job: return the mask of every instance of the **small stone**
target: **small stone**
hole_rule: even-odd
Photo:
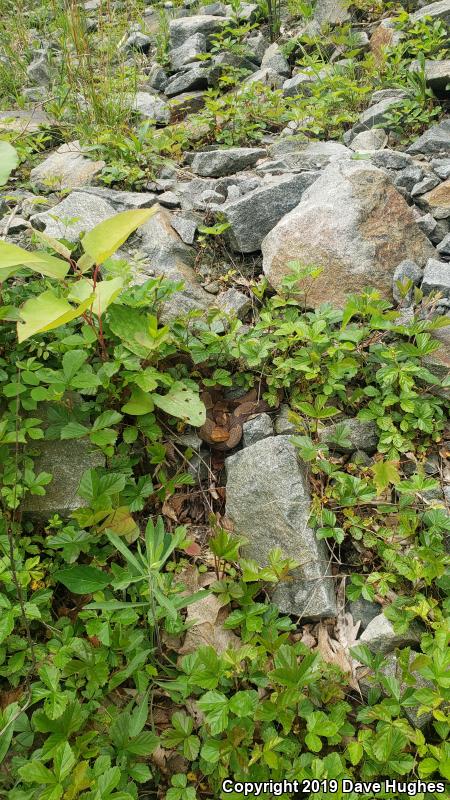
[[[159,204],[168,208],[177,208],[180,204],[180,199],[173,191],[168,191],[161,194],[158,198]]]
[[[56,124],[44,111],[37,109],[29,110],[13,109],[0,112],[0,131],[14,132],[21,135],[25,133],[27,134],[36,132],[42,127],[52,127]]]
[[[317,0],[314,13],[314,22],[320,26],[325,25],[340,25],[346,22],[350,19],[349,4],[344,0]]]
[[[266,155],[266,151],[261,148],[230,148],[196,153],[192,160],[191,168],[194,173],[203,177],[219,177],[234,174],[239,171],[255,165],[258,160]]]
[[[167,85],[168,79],[167,73],[165,71],[159,64],[155,62],[151,66],[147,74],[147,83],[148,87],[157,91],[164,91],[165,86]]]
[[[423,195],[418,198],[418,205],[431,213],[437,219],[445,219],[450,218],[450,179],[448,179],[431,191]]]
[[[351,453],[356,449],[360,449],[370,454],[375,452],[377,448],[379,437],[379,431],[375,422],[362,420],[355,418],[349,418],[324,428],[319,433],[319,441],[329,446],[331,450],[344,453]],[[346,429],[345,436],[349,443],[335,442],[333,441],[336,434],[336,426],[344,424]]]
[[[291,411],[290,407],[286,404],[281,404],[279,412],[275,419],[275,433],[278,435],[294,435],[298,434],[298,430],[295,424],[289,419],[289,415]]]
[[[359,122],[354,126],[352,130],[355,135],[370,128],[381,125],[387,128],[387,114],[406,97],[405,91],[399,90],[394,94],[380,101],[367,109],[360,115]]]
[[[113,206],[114,210],[118,212],[120,211],[144,208],[149,208],[156,204],[158,199],[154,193],[146,192],[119,191],[104,187],[85,186],[80,190],[75,188],[75,192],[80,191],[84,193],[91,194],[104,199]]]
[[[89,184],[93,179],[105,166],[105,161],[94,161],[85,157],[79,141],[74,141],[62,145],[39,165],[30,172],[30,182],[40,189],[54,190],[71,189]]]
[[[158,94],[142,91],[138,91],[134,99],[134,109],[142,118],[152,120],[161,125],[167,125],[170,121],[170,111],[167,104]]]
[[[360,632],[364,631],[373,619],[380,615],[382,609],[379,603],[368,601],[361,597],[359,599],[349,602],[348,607],[348,611],[350,612],[355,623],[359,621],[361,623],[360,628]]]
[[[422,291],[426,294],[436,291],[440,293],[445,297],[450,298],[450,266],[448,263],[439,261],[431,258],[427,262],[424,271],[422,285]]]
[[[293,558],[302,565],[292,572],[292,580],[278,585],[273,594],[274,601],[283,612],[318,619],[336,615],[336,602],[332,577],[328,570],[329,557],[324,541],[316,539],[314,532],[308,526],[310,514],[310,499],[307,478],[307,467],[298,460],[297,452],[287,436],[276,436],[261,440],[226,459],[227,485],[226,515],[234,525],[235,534],[248,538],[248,543],[244,548],[244,555],[254,559],[263,566],[267,565],[270,551],[279,546],[284,557]]]
[[[265,51],[262,59],[261,66],[264,69],[271,69],[278,74],[286,77],[290,75],[291,71],[288,62],[284,56],[278,44],[272,43]]]
[[[420,641],[420,630],[417,625],[411,625],[409,629],[404,633],[396,633],[392,624],[382,612],[370,621],[366,628],[359,639],[359,642],[366,644],[373,652],[384,654],[390,653],[396,649],[413,645],[417,645]]]
[[[375,151],[370,158],[371,162],[377,167],[392,170],[403,170],[409,167],[412,163],[412,159],[410,155],[392,150],[384,150],[380,151]]]
[[[171,217],[171,225],[178,234],[184,243],[191,245],[194,241],[198,223],[195,219],[176,214]]]
[[[206,206],[214,204],[222,204],[224,201],[224,196],[218,192],[211,190],[206,189],[200,196],[199,200],[200,200],[199,204],[198,204],[200,208]]]
[[[365,451],[358,449],[352,454],[351,459],[352,463],[361,467],[368,467],[372,465],[373,461]]]
[[[50,83],[50,75],[48,67],[48,61],[45,54],[39,54],[32,61],[27,68],[27,76],[31,81],[39,86],[47,88]]]
[[[2,235],[7,234],[13,234],[18,233],[27,229],[30,227],[30,222],[19,216],[15,216],[11,219],[7,217],[0,225],[0,230]]]
[[[250,298],[246,295],[234,288],[230,288],[218,296],[216,302],[220,309],[227,314],[234,316],[241,320],[244,318],[252,306]]]
[[[448,85],[450,82],[450,59],[444,60],[425,60],[425,80],[427,84],[438,98],[444,99],[448,97]],[[413,71],[421,72],[422,68],[421,64],[414,61],[410,68]]]
[[[205,90],[208,86],[208,70],[201,66],[192,66],[185,71],[177,73],[174,77],[170,79],[164,90],[165,94],[170,97],[195,90]]]
[[[247,447],[252,445],[259,441],[267,438],[273,436],[273,424],[269,415],[265,413],[262,413],[253,418],[246,421],[243,425],[243,447]]]
[[[169,51],[169,57],[172,70],[176,71],[179,70],[186,65],[197,60],[198,56],[206,52],[207,46],[206,37],[200,33],[196,33],[188,39],[179,47],[173,50]]]
[[[430,191],[440,184],[440,180],[436,175],[432,174],[427,174],[419,183],[415,184],[411,190],[411,196],[414,197],[419,196],[426,193]]]
[[[211,282],[206,284],[205,283],[203,287],[208,294],[217,295],[220,291],[220,285],[218,281],[213,281]]]
[[[351,149],[356,152],[366,152],[377,151],[384,148],[387,144],[388,138],[384,130],[380,129],[372,129],[367,131],[363,131],[355,136],[350,145]]]
[[[393,294],[394,300],[398,303],[402,303],[409,306],[412,302],[414,294],[414,287],[418,286],[423,276],[423,272],[414,261],[404,260],[395,269],[393,277]],[[406,295],[404,296],[401,289],[398,284],[405,284],[406,280],[412,282],[411,286],[407,291]]]
[[[192,92],[184,92],[170,99],[168,103],[171,115],[171,122],[175,123],[185,119],[189,115],[198,112],[205,104],[205,91],[194,91]],[[200,129],[199,125],[196,130]],[[191,136],[191,142],[193,139]]]
[[[415,165],[411,165],[404,169],[399,171],[394,180],[394,185],[398,188],[406,189],[406,192],[410,193],[414,186],[422,180],[423,172],[421,168]]]
[[[446,260],[450,260],[450,234],[447,234],[445,238],[437,245],[437,250],[441,257]]]
[[[222,3],[218,2],[214,2],[209,4],[202,7],[200,13],[205,15],[220,16],[226,16],[228,12],[227,6]]]
[[[256,63],[260,65],[261,64],[264,53],[267,49],[268,43],[266,39],[260,30],[253,35],[246,39],[246,44],[252,56],[252,60]]]
[[[244,79],[244,83],[252,85],[252,84],[261,83],[273,89],[281,89],[284,82],[284,78],[272,69],[267,67],[261,67],[261,68]]]
[[[218,33],[225,24],[231,21],[228,17],[220,17],[212,15],[199,15],[201,14],[187,17],[183,17],[171,20],[169,24],[171,45],[174,50],[182,45],[185,41],[195,34],[200,33],[204,35],[208,42],[213,34]]]
[[[432,159],[431,165],[435,173],[443,180],[447,180],[450,176],[450,158],[445,159]]]
[[[128,37],[124,44],[124,50],[129,52],[136,51],[148,53],[151,47],[152,43],[152,39],[148,36],[139,31],[135,31]]]

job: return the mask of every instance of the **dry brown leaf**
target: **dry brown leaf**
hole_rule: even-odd
[[[238,648],[241,643],[239,638],[231,631],[223,629],[222,624],[227,615],[220,615],[223,605],[215,595],[211,594],[188,607],[186,620],[186,624],[191,625],[187,633],[182,647],[178,652],[182,655],[194,652],[201,646],[210,645],[219,653],[229,648]]]

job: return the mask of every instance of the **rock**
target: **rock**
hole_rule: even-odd
[[[146,192],[119,191],[104,187],[84,187],[80,190],[75,188],[75,192],[81,191],[84,193],[91,194],[104,199],[111,204],[116,212],[142,208],[149,208],[157,203],[158,197],[154,193]]]
[[[423,170],[417,165],[411,165],[399,171],[393,181],[395,186],[399,189],[404,189],[406,193],[410,193],[414,186],[421,181],[423,174]]]
[[[423,358],[423,363],[439,380],[444,381],[450,373],[450,316],[446,317],[448,321],[447,327],[441,328],[433,331],[432,336],[440,345],[439,349],[428,355]],[[448,398],[448,390],[442,389],[442,396]],[[436,386],[434,390],[436,393]]]
[[[245,43],[249,49],[249,51],[252,55],[252,59],[256,64],[260,65],[265,51],[266,51],[268,44],[267,40],[264,36],[261,31],[258,31],[253,35],[246,39]]]
[[[447,262],[443,262],[436,259],[430,258],[427,262],[423,273],[422,290],[426,295],[433,291],[439,292],[445,297],[450,298],[450,266]]]
[[[35,215],[31,217],[31,224],[41,231],[44,227],[46,233],[55,238],[64,238],[71,242],[76,242],[82,232],[87,232],[98,224],[116,213],[112,205],[102,198],[83,191],[74,191],[55,206],[49,210]]]
[[[219,2],[215,2],[205,6],[201,7],[200,13],[204,15],[222,16],[226,16],[228,12],[227,6]]]
[[[20,135],[27,133],[33,133],[44,127],[53,127],[55,123],[44,111],[37,109],[29,110],[14,109],[0,112],[0,131],[14,132]]]
[[[403,672],[400,666],[398,657],[393,653],[388,654],[386,658],[386,664],[381,668],[381,672],[388,678],[395,678],[399,683],[402,696],[408,688],[415,691],[425,688],[433,689],[433,683],[423,678],[418,672],[413,669],[414,662],[418,655],[416,652],[412,651],[409,658],[409,662],[407,674],[407,678],[403,680]],[[431,712],[425,712],[419,716],[418,713],[421,703],[417,703],[416,705],[412,706],[402,704],[403,711],[410,722],[415,728],[422,729],[432,721],[433,717]],[[363,676],[358,676],[358,680],[362,693],[367,696],[370,689],[375,685],[369,674],[364,670]]]
[[[408,260],[404,260],[395,269],[393,277],[393,294],[394,300],[398,303],[402,303],[405,305],[409,305],[412,303],[414,295],[414,287],[419,285],[423,275],[423,271],[419,268],[415,262]],[[412,282],[411,286],[408,290],[404,297],[401,288],[399,288],[398,283],[405,284],[406,280]]]
[[[357,449],[352,455],[351,460],[352,463],[361,467],[370,467],[373,463],[373,459],[369,457],[365,451]]]
[[[440,242],[436,248],[441,258],[445,260],[450,260],[450,234],[447,234],[444,239]]]
[[[182,46],[186,40],[198,33],[203,34],[208,42],[212,35],[219,32],[226,23],[232,21],[228,18],[215,16],[213,15],[195,15],[187,17],[183,17],[171,20],[169,24],[170,36],[172,50]]]
[[[386,149],[387,150],[376,151],[371,154],[370,159],[371,163],[377,167],[392,170],[403,170],[412,164],[413,161],[411,156],[405,153],[403,153]]]
[[[127,38],[123,46],[125,51],[131,52],[136,51],[148,53],[151,48],[152,44],[152,39],[140,31],[135,31]]]
[[[193,114],[200,110],[205,104],[205,91],[196,91],[194,92],[184,92],[170,99],[168,104],[170,111],[172,123],[185,119],[189,114]],[[199,125],[197,130],[201,130]],[[191,135],[191,141],[194,139]]]
[[[384,654],[390,653],[396,649],[418,644],[420,641],[420,628],[413,624],[405,633],[399,634],[395,632],[392,624],[383,613],[382,613],[372,619],[360,637],[359,642],[366,644],[373,652]]]
[[[382,126],[387,128],[387,114],[406,97],[406,93],[399,89],[396,93],[389,96],[367,109],[360,115],[359,122],[354,125],[351,133],[356,134],[376,126]]]
[[[284,557],[296,559],[302,565],[293,572],[293,581],[277,585],[273,596],[274,601],[283,612],[315,619],[337,615],[333,581],[328,570],[329,556],[325,543],[317,540],[313,532],[308,526],[310,503],[306,466],[299,462],[295,448],[286,436],[266,438],[226,459],[227,487],[226,516],[233,522],[235,533],[246,537],[250,542],[244,547],[244,554],[262,565],[267,565],[270,551],[275,547],[280,547]]]
[[[162,206],[169,208],[177,208],[180,204],[180,200],[178,196],[174,192],[170,191],[167,191],[158,196],[158,203]]]
[[[173,50],[169,51],[169,57],[172,70],[176,71],[181,69],[185,65],[196,61],[199,55],[206,52],[207,44],[205,36],[200,33],[196,33],[185,41],[181,46]]]
[[[330,163],[345,158],[350,159],[353,154],[351,150],[340,143],[335,141],[326,141],[310,142],[299,137],[286,137],[276,141],[269,149],[270,154],[275,157],[279,155],[290,171],[306,171],[322,169]]]
[[[450,0],[439,0],[441,1],[425,5],[412,14],[410,16],[410,22],[416,22],[430,16],[434,20],[441,19],[450,24]]]
[[[444,156],[450,156],[450,118],[446,118],[438,124],[433,126],[426,131],[408,147],[408,153],[415,154],[423,154],[428,156],[440,154]]]
[[[450,80],[450,59],[440,61],[426,60],[425,65],[425,80],[427,84],[438,98],[443,99],[447,98],[449,94],[448,87]],[[414,62],[411,66],[412,71],[421,71],[422,67],[418,63]]]
[[[246,56],[228,52],[222,52],[213,57],[213,65],[209,73],[209,82],[210,86],[217,87],[220,85],[220,81],[224,74],[228,73],[230,67],[250,73],[257,72],[258,66]]]
[[[176,214],[172,216],[170,221],[171,225],[178,234],[184,243],[189,244],[187,245],[193,244],[199,220],[180,214]]]
[[[291,411],[290,407],[286,404],[281,404],[279,412],[275,419],[275,433],[278,435],[295,435],[298,433],[298,429],[294,423],[290,421],[289,414]]]
[[[39,454],[35,461],[36,474],[42,471],[53,474],[53,480],[45,488],[47,493],[43,496],[27,495],[22,504],[22,510],[25,516],[32,521],[43,523],[56,514],[63,518],[68,518],[73,511],[86,506],[86,502],[78,495],[78,488],[84,472],[89,469],[103,467],[105,463],[103,454],[98,450],[93,449],[91,444],[85,440],[66,440],[62,441],[48,441],[34,442],[32,446]]]
[[[261,83],[273,89],[279,89],[283,86],[284,80],[283,76],[276,72],[272,69],[267,67],[261,67],[261,68],[245,78],[244,81],[245,84],[252,84]]]
[[[28,79],[39,86],[47,88],[50,83],[50,75],[48,67],[48,62],[46,54],[40,53],[33,60],[26,69]]]
[[[271,231],[281,218],[299,203],[305,190],[318,178],[318,172],[303,172],[298,174],[279,177],[271,183],[266,184],[250,192],[232,203],[225,203],[222,208],[223,216],[231,226],[224,234],[234,251],[246,253],[254,252],[260,249],[263,238]]]
[[[413,186],[410,193],[412,197],[417,197],[430,191],[440,184],[439,177],[433,174],[427,174],[423,179]]]
[[[170,97],[195,90],[205,90],[208,86],[208,70],[201,66],[191,66],[187,71],[177,73],[173,78],[169,79],[164,91],[167,96]]]
[[[216,297],[216,305],[225,313],[236,317],[241,320],[246,316],[252,305],[251,300],[248,295],[246,295],[234,288],[230,288]]]
[[[308,96],[311,94],[311,85],[326,76],[329,71],[329,65],[319,70],[312,67],[307,67],[302,70],[285,81],[282,85],[283,93],[284,97],[294,97],[299,95]]]
[[[170,121],[170,111],[167,104],[158,94],[149,92],[138,91],[134,99],[133,108],[142,118],[152,120],[161,125],[167,125]]]
[[[355,623],[359,621],[361,623],[360,628],[361,633],[370,623],[373,619],[379,615],[382,609],[379,603],[368,601],[361,597],[359,599],[349,602],[348,607],[348,611],[350,612]]]
[[[168,79],[167,73],[165,71],[158,63],[154,62],[149,69],[147,73],[147,86],[152,89],[156,91],[163,91],[167,83]]]
[[[346,0],[317,0],[315,7],[313,20],[319,25],[339,25],[349,20],[350,19],[349,4]]]
[[[450,176],[450,158],[445,159],[432,159],[431,165],[435,173],[443,180],[447,180]]]
[[[91,183],[93,179],[105,166],[105,161],[94,161],[84,156],[79,140],[62,145],[39,165],[30,172],[30,181],[39,189],[56,190],[71,189]]]
[[[4,219],[0,224],[0,233],[2,236],[11,235],[26,230],[30,227],[30,223],[25,219],[21,217],[16,215],[12,219],[8,218]]]
[[[267,438],[273,436],[273,424],[269,415],[265,413],[262,413],[246,421],[243,425],[243,447],[249,447],[257,442]]]
[[[266,151],[261,148],[249,148],[232,148],[223,150],[221,149],[196,153],[192,159],[191,168],[192,172],[203,177],[218,177],[230,175],[255,165],[258,160],[266,156]]]
[[[445,219],[450,217],[450,179],[448,179],[430,192],[428,192],[418,198],[417,203],[423,208],[431,213],[435,219]]]
[[[281,49],[277,43],[272,43],[265,51],[262,59],[261,66],[264,69],[270,69],[279,74],[286,77],[292,73],[288,62],[283,54]]]
[[[351,149],[356,152],[368,152],[380,150],[386,146],[388,138],[384,130],[380,129],[373,129],[361,132],[354,137],[350,145]]]
[[[328,166],[313,185],[307,189],[298,205],[278,223],[262,242],[263,270],[273,288],[278,288],[289,271],[288,263],[294,260],[323,267],[323,271],[308,287],[308,305],[315,306],[331,299],[338,306],[345,304],[347,294],[357,292],[370,285],[387,297],[391,297],[392,275],[395,267],[406,258],[416,261],[420,267],[434,252],[434,248],[418,227],[411,209],[390,182],[384,171],[364,162],[355,162],[342,160]]]
[[[344,453],[352,453],[355,449],[360,449],[370,454],[376,452],[379,438],[379,431],[375,422],[362,420],[355,418],[341,419],[339,422],[328,426],[319,431],[319,441],[329,446],[331,450]],[[349,441],[347,445],[340,442],[334,442],[337,425],[345,424],[346,434],[345,438]]]
[[[386,18],[388,19],[383,19],[373,33],[370,39],[370,47],[377,65],[381,63],[384,57],[384,52],[387,47],[390,47],[397,45],[403,36],[402,32],[396,29],[395,23],[392,19]]]

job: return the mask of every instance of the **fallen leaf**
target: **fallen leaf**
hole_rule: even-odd
[[[211,594],[188,607],[186,619],[186,624],[190,626],[179,654],[183,655],[194,652],[201,646],[210,645],[219,653],[229,648],[235,649],[241,645],[240,639],[231,631],[223,629],[223,623],[228,613],[220,615],[223,605],[216,595]]]

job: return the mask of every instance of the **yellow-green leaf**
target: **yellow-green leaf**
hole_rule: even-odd
[[[384,461],[382,460],[375,463],[371,470],[374,477],[374,482],[379,496],[390,484],[395,485],[400,482],[400,476],[398,471],[397,462],[391,461]]]
[[[82,242],[83,248],[86,254],[92,258],[96,264],[101,264],[114,253],[139,226],[143,224],[155,214],[159,209],[159,205],[148,209],[141,209],[125,211],[105,220],[97,225],[83,237]]]
[[[24,267],[46,276],[60,280],[64,279],[70,267],[69,263],[50,255],[45,252],[37,251],[31,252],[8,242],[0,241],[0,281],[4,280],[11,275],[18,269]]]
[[[181,382],[175,382],[168,393],[165,395],[152,394],[153,400],[156,405],[170,415],[183,419],[191,425],[199,427],[204,424],[206,417],[206,409],[198,394]]]
[[[41,333],[58,327],[69,322],[83,313],[91,305],[92,297],[88,297],[84,302],[75,307],[70,304],[66,299],[57,296],[50,289],[40,295],[27,301],[20,311],[22,322],[18,322],[17,326],[18,340],[22,342],[37,333]]]
[[[154,406],[152,396],[136,386],[132,386],[131,396],[127,403],[121,408],[121,411],[132,416],[138,416],[146,414],[154,410]]]
[[[3,186],[8,180],[11,173],[19,164],[19,158],[16,150],[8,141],[0,140],[0,186]]]
[[[95,287],[93,281],[89,279],[83,279],[79,281],[72,287],[69,298],[82,302],[88,297],[92,297],[91,309],[96,315],[100,317],[108,307],[116,298],[122,290],[124,283],[123,278],[117,277],[110,280],[98,282]]]

